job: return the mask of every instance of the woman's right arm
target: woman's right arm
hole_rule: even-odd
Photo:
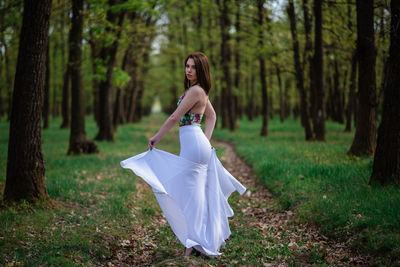
[[[208,139],[209,140],[210,140],[215,126],[216,120],[216,114],[210,100],[208,100],[205,111],[204,113],[206,117],[205,130],[205,134]]]
[[[164,123],[156,135],[149,139],[148,149],[149,147],[150,151],[172,127],[177,124],[181,117],[193,107],[198,100],[202,95],[203,88],[198,87],[192,87],[186,94],[179,106],[177,108]]]

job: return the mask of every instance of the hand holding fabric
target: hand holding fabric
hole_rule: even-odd
[[[158,135],[156,135],[151,138],[149,140],[148,146],[149,150],[152,150],[153,147],[158,144],[161,139],[162,138],[158,137]]]

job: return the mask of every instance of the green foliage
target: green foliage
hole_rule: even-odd
[[[352,245],[356,248],[361,248],[375,256],[386,257],[392,260],[398,260],[400,230],[400,188],[393,186],[384,187],[376,186],[372,187],[368,186],[372,165],[372,158],[347,157],[346,153],[351,144],[353,133],[344,133],[342,125],[328,122],[327,127],[327,142],[323,143],[304,142],[303,131],[298,121],[288,120],[283,124],[273,119],[270,123],[270,136],[262,138],[258,135],[261,122],[258,118],[254,123],[241,119],[239,131],[234,134],[225,130],[216,130],[213,137],[233,141],[237,151],[254,169],[257,175],[267,187],[279,200],[282,209],[296,209],[299,217],[302,221],[316,223],[321,229],[325,235],[343,239],[354,238]]]
[[[113,82],[115,85],[115,86],[120,88],[127,84],[131,79],[131,78],[128,73],[127,73],[121,69],[116,67],[114,67],[113,76]]]

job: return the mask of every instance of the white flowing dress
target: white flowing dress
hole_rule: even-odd
[[[228,202],[228,198],[232,192],[236,190],[242,195],[247,189],[231,175],[223,166],[217,157],[215,151],[201,129],[200,125],[187,125],[179,127],[179,132],[181,148],[179,156],[154,148],[120,162],[123,168],[131,169],[134,173],[142,178],[151,186],[161,208],[171,228],[182,244],[187,248],[193,247],[200,252],[211,257],[220,255],[219,249],[231,234],[228,219],[234,214]]]

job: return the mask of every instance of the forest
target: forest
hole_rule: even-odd
[[[1,266],[52,265],[165,265],[171,264],[235,265],[290,264],[363,265],[400,265],[400,1],[393,0],[110,0],[0,0],[0,226]],[[203,52],[209,60],[213,84],[208,96],[218,117],[213,137],[219,154],[236,177],[243,177],[250,187],[244,196],[233,195],[235,215],[231,222],[233,237],[224,249],[224,256],[214,259],[196,258],[180,259],[177,252],[180,248],[151,193],[138,178],[120,169],[119,161],[146,150],[148,140],[176,108],[179,97],[184,92],[185,58],[194,51]],[[177,133],[174,129],[160,144],[160,148],[179,154]],[[72,235],[64,245],[56,240],[67,233]],[[304,228],[307,234],[300,236],[293,228]],[[278,231],[282,220],[293,222]],[[256,229],[251,234],[246,226]]]

